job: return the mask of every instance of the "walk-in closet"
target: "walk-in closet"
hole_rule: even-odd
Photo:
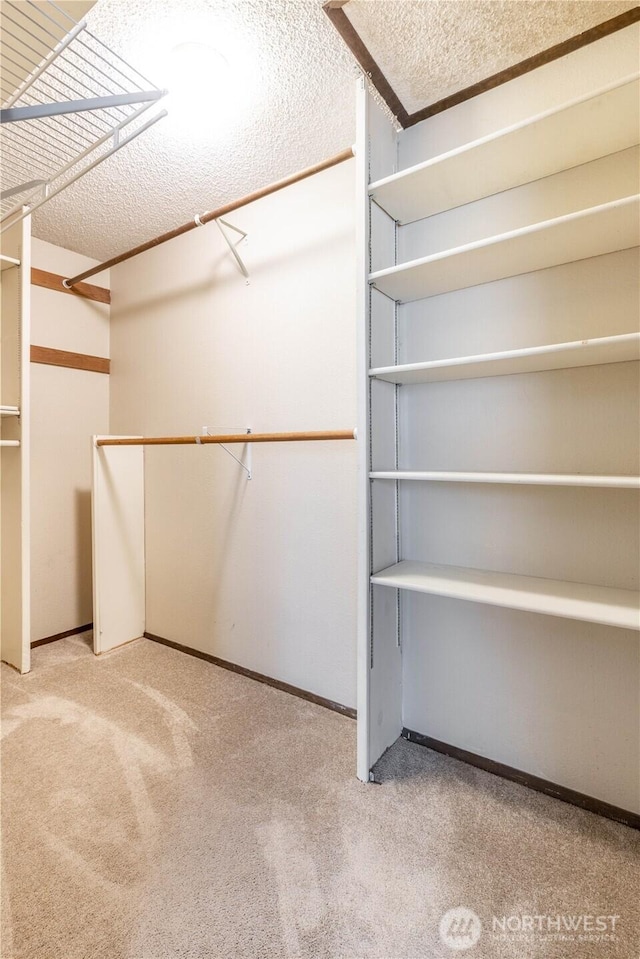
[[[239,0],[3,0],[0,6],[1,354],[0,515],[2,954],[7,959],[437,959],[458,954],[489,959],[633,959],[640,930],[640,9],[630,0]]]

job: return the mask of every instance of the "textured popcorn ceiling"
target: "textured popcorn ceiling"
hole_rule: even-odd
[[[197,95],[187,100],[186,109],[168,100],[171,115],[34,214],[33,232],[38,237],[99,259],[110,257],[213,208],[345,149],[355,140],[355,61],[322,9],[322,0],[99,0],[86,17],[90,30],[158,85],[172,85],[170,50],[181,44],[207,44],[182,47],[184,55],[203,74],[197,81]],[[410,113],[634,6],[631,2],[597,2],[465,0],[351,0],[344,9]],[[224,59],[228,66],[219,74],[212,68]]]
[[[38,237],[100,259],[107,258],[180,224],[195,216],[351,146],[355,138],[355,79],[358,74],[352,57],[316,0],[100,0],[85,18],[91,31],[157,84],[168,86],[167,68],[172,48],[183,43],[206,43],[225,57],[230,67],[222,79],[207,77],[207,49],[192,48],[196,61],[201,54],[203,74],[196,97],[187,102],[187,117],[180,105],[167,104],[171,114],[34,214],[33,232]]]
[[[636,0],[505,0],[350,0],[344,10],[409,115],[421,109],[636,6]]]

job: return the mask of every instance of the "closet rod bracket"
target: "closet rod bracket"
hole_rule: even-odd
[[[252,448],[251,444],[245,444],[244,461],[238,457],[224,444],[220,442],[219,446],[244,470],[247,475],[247,480],[252,480]],[[210,436],[215,436],[215,433],[210,432],[211,428],[205,426],[203,429],[203,435]],[[244,428],[238,432],[243,432],[247,434],[251,434],[251,428]],[[230,430],[225,428],[224,432],[228,434]]]
[[[237,246],[232,241],[224,227],[226,227],[241,235],[238,244],[247,237],[247,233],[229,223],[229,222],[221,218],[214,219],[214,221],[220,231],[232,254],[235,259],[240,271],[247,281],[249,281],[249,273],[245,264],[237,250]]]

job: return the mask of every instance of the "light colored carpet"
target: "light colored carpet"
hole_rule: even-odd
[[[445,959],[459,954],[478,959],[638,959],[640,835],[632,831],[401,740],[378,767],[382,785],[363,785],[354,778],[355,723],[349,719],[144,639],[96,660],[90,653],[87,634],[35,649],[33,672],[24,678],[3,665],[2,786],[4,959],[357,959]],[[616,915],[615,941],[556,940],[537,931],[502,936],[492,930],[492,916]],[[457,905],[475,910],[484,925],[479,942],[467,952],[452,951],[439,937],[440,916]]]

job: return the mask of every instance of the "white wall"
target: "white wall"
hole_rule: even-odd
[[[403,595],[403,722],[406,727],[633,811],[640,811],[640,651],[637,633],[415,594]],[[639,473],[638,439],[638,362],[589,368],[402,388],[400,468],[419,470]],[[638,493],[630,491],[406,483],[400,493],[402,558],[637,589],[640,561]],[[638,329],[638,253],[635,249],[511,278],[401,306],[398,311],[399,363],[414,362],[622,333]],[[401,135],[400,162],[403,167],[591,90],[636,70],[639,29],[635,26],[421,124]],[[400,229],[399,260],[413,258],[638,191],[638,155],[634,148]]]
[[[33,641],[87,624],[92,621],[91,523],[91,434],[109,432],[109,375],[31,363],[31,633]],[[109,305],[39,287],[32,286],[31,340],[33,344],[68,351],[109,357]],[[32,266],[64,276],[71,276],[93,265],[96,261],[34,238],[32,242]],[[96,285],[109,286],[109,274],[104,272],[93,281]]]
[[[111,432],[151,435],[195,434],[205,425],[218,428],[251,427],[254,432],[347,428],[355,426],[354,162],[350,161],[235,212],[228,219],[250,235],[239,248],[251,273],[249,285],[243,280],[214,223],[120,265],[112,271],[112,321]],[[356,467],[355,442],[253,445],[253,480],[216,446],[146,449],[146,497],[147,631],[287,682],[349,706],[355,705]]]

